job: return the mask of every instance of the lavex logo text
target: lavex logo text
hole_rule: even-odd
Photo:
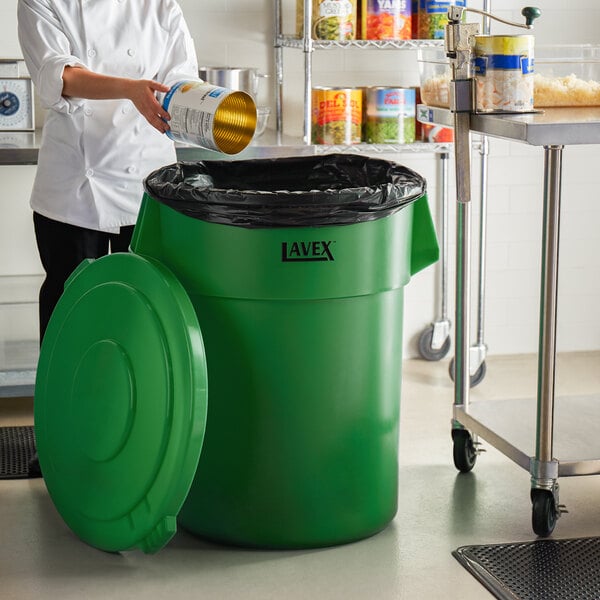
[[[292,242],[282,242],[282,262],[298,262],[321,261],[335,261],[331,247],[334,241],[312,241],[308,242],[298,241]]]

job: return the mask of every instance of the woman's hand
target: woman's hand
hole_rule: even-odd
[[[156,97],[156,92],[166,93],[171,89],[167,86],[152,80],[129,80],[129,92],[127,96],[146,120],[161,133],[165,133],[170,128],[167,122],[170,118],[169,113],[161,106]]]

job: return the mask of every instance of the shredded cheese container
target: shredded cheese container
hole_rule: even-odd
[[[473,64],[475,76],[475,108],[477,112],[489,113],[498,112],[529,112],[533,110],[534,102],[534,35],[520,35],[518,36],[475,36],[474,57]]]
[[[250,95],[241,91],[235,91],[205,83],[200,80],[184,80],[173,85],[163,99],[163,107],[171,116],[169,123],[170,129],[166,134],[173,140],[229,154],[239,153],[250,143],[255,133],[257,118],[257,110],[254,101]]]
[[[534,79],[534,106],[542,108],[553,107],[600,106],[600,45],[590,44],[572,44],[567,45],[535,46],[536,60]]]

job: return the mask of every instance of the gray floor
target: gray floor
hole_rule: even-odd
[[[447,373],[448,360],[435,363],[413,360],[404,362],[400,456],[400,507],[396,518],[386,530],[370,539],[336,548],[290,552],[245,550],[211,545],[181,531],[160,553],[150,556],[137,552],[110,555],[87,546],[73,536],[56,512],[41,480],[0,481],[0,596],[3,600],[54,599],[207,599],[282,600],[309,599],[459,599],[463,600],[491,598],[490,594],[454,560],[450,552],[461,545],[510,542],[532,540],[528,473],[487,444],[471,474],[458,475],[452,463],[450,424],[453,389]],[[596,477],[561,478],[561,498],[570,512],[559,519],[554,538],[600,536],[600,480]],[[488,373],[482,384],[472,391],[475,399],[518,398],[535,395],[536,362],[534,356],[488,357]],[[557,376],[558,394],[600,393],[600,353],[560,355]],[[0,425],[31,423],[31,404],[26,400],[0,399]]]

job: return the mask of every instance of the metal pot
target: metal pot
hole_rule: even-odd
[[[256,99],[258,91],[259,80],[268,76],[260,73],[254,68],[215,67],[214,67],[199,67],[199,77],[205,82],[232,90],[237,90],[246,92]]]

